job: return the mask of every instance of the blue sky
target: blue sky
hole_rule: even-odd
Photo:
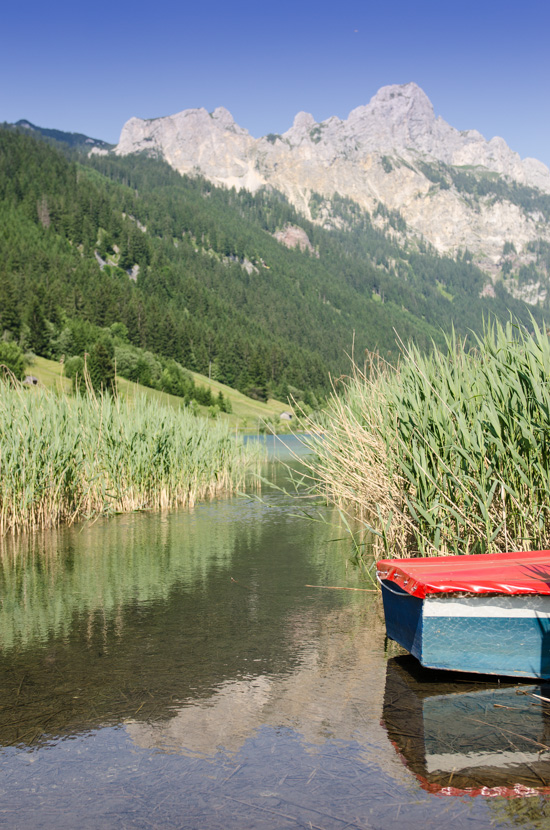
[[[116,143],[124,122],[132,116],[153,117],[201,106],[211,110],[222,104],[255,136],[286,131],[298,110],[310,111],[318,121],[333,115],[345,118],[354,107],[367,103],[383,84],[417,82],[429,96],[437,114],[459,129],[477,128],[487,139],[500,134],[522,157],[533,156],[550,165],[550,4],[541,0],[457,2],[413,0],[388,3],[350,0],[319,2],[282,0],[268,4],[257,2],[151,2],[141,6],[137,2],[96,0],[86,4],[37,1],[5,4],[0,39],[0,122],[26,118],[41,126],[79,132]]]

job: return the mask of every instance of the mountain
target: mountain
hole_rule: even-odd
[[[269,183],[254,190],[215,185],[196,171],[183,176],[162,159],[147,153],[120,155],[97,147],[87,155],[36,130],[0,126],[0,337],[15,340],[27,351],[58,360],[75,372],[86,354],[113,355],[119,376],[208,405],[216,405],[191,385],[188,370],[196,371],[262,401],[271,396],[286,402],[289,393],[312,407],[331,390],[331,379],[350,372],[350,354],[362,365],[366,349],[395,364],[400,352],[395,340],[414,341],[423,351],[443,342],[443,333],[453,330],[463,338],[482,329],[484,318],[508,319],[510,314],[529,327],[532,313],[539,324],[550,309],[550,298],[531,309],[508,293],[502,280],[486,291],[487,278],[466,249],[452,255],[443,254],[411,232],[401,214],[379,201],[371,213],[349,197],[333,194],[329,201],[315,190],[309,197],[309,218]],[[517,251],[510,241],[501,253],[510,267],[506,279],[525,285],[514,274]],[[249,139],[235,126],[235,142]]]
[[[18,129],[26,131],[37,136],[55,143],[59,143],[68,147],[88,152],[93,148],[100,149],[106,151],[112,148],[112,145],[102,140],[93,138],[83,134],[63,131],[39,127],[24,119],[21,119],[12,126]]]
[[[467,249],[488,278],[482,290],[491,295],[495,282],[503,280],[508,292],[535,304],[544,300],[548,290],[550,230],[550,170],[537,159],[522,159],[499,137],[487,140],[476,130],[458,131],[436,115],[426,95],[415,83],[382,87],[367,105],[354,109],[345,121],[334,116],[318,124],[309,113],[298,113],[291,128],[283,134],[253,138],[222,106],[210,113],[203,109],[186,110],[172,116],[147,120],[132,118],[124,125],[115,153],[121,156],[143,152],[161,157],[181,174],[201,175],[218,185],[255,192],[267,186],[285,195],[293,206],[309,220],[327,228],[342,225],[333,204],[335,195],[349,199],[373,216],[381,204],[388,212],[398,212],[407,227],[393,235],[402,243],[425,240],[440,253],[454,256]],[[379,214],[377,226],[390,230],[389,221]]]

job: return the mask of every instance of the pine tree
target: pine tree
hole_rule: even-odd
[[[0,275],[0,338],[4,332],[8,332],[16,338],[19,334],[21,322],[14,286],[12,282],[6,274]]]
[[[49,356],[49,343],[50,337],[48,328],[42,308],[42,303],[38,296],[34,295],[31,300],[30,305],[28,309],[26,321],[29,329],[28,336],[28,346],[35,354],[46,357]]]
[[[114,354],[111,343],[105,340],[100,340],[95,343],[90,352],[87,363],[88,372],[93,389],[97,392],[107,392],[111,394],[116,394],[115,369],[113,358]]]

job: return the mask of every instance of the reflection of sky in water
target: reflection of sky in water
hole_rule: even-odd
[[[245,442],[253,441],[260,441],[265,447],[267,452],[267,456],[270,460],[275,458],[285,462],[311,454],[316,440],[311,435],[305,434],[291,434],[273,435],[270,434],[266,435],[248,435],[244,436]]]
[[[446,828],[487,828],[487,807],[460,799],[453,805],[444,804],[421,792],[412,794],[407,786],[379,769],[374,752],[368,760],[361,745],[355,742],[328,740],[320,747],[312,747],[293,729],[262,727],[232,756],[220,750],[212,758],[194,758],[136,749],[124,729],[105,729],[99,733],[64,742],[34,758],[11,750],[5,760],[11,765],[10,801],[2,819],[19,828],[43,827],[96,829],[113,827],[209,830],[242,830],[247,827],[274,830],[299,827],[327,830],[381,828],[426,827],[426,815],[440,816],[444,809]],[[74,812],[68,815],[68,805],[74,805]]]
[[[117,728],[104,728],[66,740],[53,740],[48,748],[23,751],[14,747],[3,750],[3,776],[0,772],[0,796],[10,797],[2,817],[10,826],[72,828],[176,828],[219,829],[309,827],[327,830],[341,828],[434,827],[443,813],[447,828],[487,828],[493,807],[486,800],[458,798],[446,803],[418,788],[388,740],[380,720],[385,661],[375,617],[365,610],[358,626],[356,615],[349,609],[328,615],[316,648],[310,647],[294,670],[284,675],[254,675],[224,682],[200,699],[174,700],[171,714],[160,718],[127,718]]]

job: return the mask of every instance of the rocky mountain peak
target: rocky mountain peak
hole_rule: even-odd
[[[292,127],[283,134],[283,137],[289,145],[298,146],[304,143],[310,143],[312,139],[312,130],[319,127],[312,114],[302,111],[295,116]]]
[[[389,152],[393,150],[399,151],[412,148],[430,152],[436,121],[432,104],[424,92],[414,82],[403,85],[392,85],[381,88],[367,105],[358,107],[351,112],[346,123],[348,131],[360,141],[367,150]]]
[[[401,122],[409,118],[422,119],[427,124],[435,119],[433,107],[427,95],[416,83],[412,82],[402,85],[388,85],[383,87],[374,95],[366,106],[361,106],[353,110],[349,116],[349,121],[359,120],[365,116],[391,122]]]
[[[229,131],[245,135],[249,135],[248,130],[237,125],[231,113],[223,106],[218,106],[210,115],[212,120],[222,128]]]
[[[295,116],[292,129],[297,130],[308,130],[312,128],[316,123],[314,118],[312,114],[302,111]]]
[[[214,119],[219,121],[225,126],[232,126],[235,122],[233,116],[224,106],[220,106],[216,108],[211,114]]]
[[[236,124],[230,112],[222,106],[209,113],[204,109],[186,110],[170,117],[145,121],[133,118],[124,126],[116,153],[125,154],[147,150],[159,153],[179,172],[194,175],[199,172],[214,183],[254,191],[266,185],[283,192],[294,206],[311,220],[330,223],[330,202],[335,193],[353,200],[366,211],[375,212],[381,202],[389,211],[398,212],[407,224],[407,234],[426,239],[440,252],[455,252],[468,248],[489,271],[498,267],[504,242],[511,240],[518,250],[536,239],[550,240],[550,230],[542,212],[520,205],[511,184],[550,193],[550,169],[532,158],[524,161],[499,136],[488,141],[476,130],[459,131],[437,116],[427,94],[415,83],[404,84],[383,86],[367,104],[355,108],[344,121],[334,115],[318,124],[310,113],[300,111],[284,135],[254,139],[247,130]],[[325,200],[322,207],[312,208],[312,194]],[[534,201],[528,194],[526,205]]]

